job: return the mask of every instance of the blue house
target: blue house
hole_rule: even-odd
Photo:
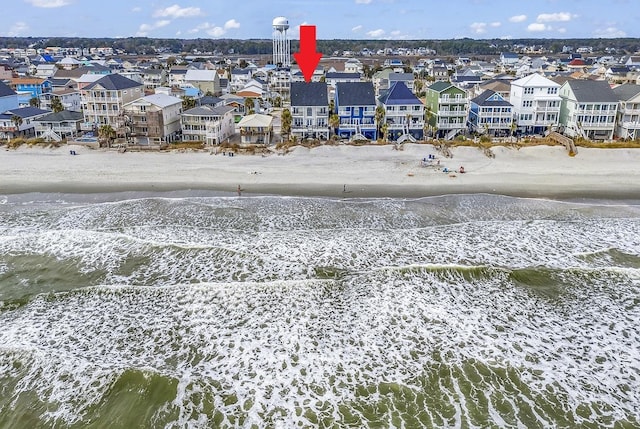
[[[11,82],[19,96],[19,104],[22,106],[28,106],[31,98],[38,98],[43,94],[51,92],[52,86],[50,80],[32,77],[24,77],[22,78],[14,78]]]
[[[486,90],[480,95],[470,101],[469,124],[470,131],[474,131],[482,134],[486,134],[497,137],[510,135],[514,118],[513,115],[513,105],[505,100],[500,94],[490,90]]]
[[[378,98],[385,111],[385,123],[387,131],[387,137],[389,140],[401,142],[408,140],[413,142],[422,139],[424,135],[424,105],[403,82],[399,81],[394,83],[389,90]]]
[[[373,140],[377,140],[377,133],[375,119],[376,102],[375,97],[375,91],[372,82],[339,82],[336,84],[335,103],[335,108],[340,120],[340,124],[337,130],[337,134],[342,138],[366,139]]]
[[[8,86],[0,81],[0,112],[8,111],[9,110],[16,109],[19,107],[18,94]]]

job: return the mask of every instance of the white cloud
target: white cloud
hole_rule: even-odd
[[[154,12],[153,16],[156,17],[181,18],[200,16],[205,15],[199,7],[187,7],[183,8],[176,4],[163,9],[159,9]]]
[[[550,22],[567,22],[574,18],[578,15],[574,15],[568,12],[559,12],[557,13],[552,13],[542,14],[538,15],[537,20],[535,20],[539,23]]]
[[[142,10],[142,8],[140,7],[135,7],[131,9],[131,12],[138,13],[136,12],[141,12]]]
[[[527,15],[523,15],[516,15],[509,18],[509,21],[513,23],[518,23],[523,22],[527,19]]]
[[[160,28],[164,27],[170,24],[172,22],[169,20],[159,20],[154,23],[150,24],[141,24],[136,34],[136,36],[138,36],[142,37],[147,36],[150,31]]]
[[[6,33],[6,36],[11,37],[15,37],[23,35],[29,30],[29,26],[24,22],[21,21],[14,23],[14,25],[10,27]]]
[[[355,3],[358,4],[369,4],[373,1],[371,0],[355,0]]]
[[[615,38],[626,37],[626,32],[615,27],[608,27],[606,28],[596,29],[594,32],[594,36],[602,38]]]
[[[501,26],[501,22],[494,22],[490,23],[490,26],[496,28]]]
[[[538,32],[549,31],[553,28],[543,23],[532,23],[528,25],[527,30],[530,32]]]
[[[482,34],[486,33],[487,28],[487,24],[483,22],[475,22],[470,25],[470,29],[476,34]]]
[[[375,29],[377,30],[373,30],[366,33],[367,36],[374,38],[379,38],[383,36],[384,36],[385,32],[383,29]]]
[[[350,30],[353,32],[357,32],[360,31],[363,27],[362,25],[358,25],[354,27]]]
[[[225,30],[234,29],[240,28],[240,23],[234,19],[229,19],[231,20],[226,21],[224,25],[224,28]]]
[[[557,31],[557,32],[562,34],[566,33],[567,29],[563,27],[562,28],[558,28]]]
[[[222,26],[218,26],[214,24],[207,22],[203,23],[192,29],[187,32],[193,34],[202,31],[211,36],[216,38],[224,36],[229,29],[235,29],[240,27],[240,23],[234,19],[230,19]]]
[[[56,8],[66,6],[70,4],[70,0],[24,0],[28,3],[35,7],[44,8]]]

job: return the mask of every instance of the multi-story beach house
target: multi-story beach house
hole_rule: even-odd
[[[252,70],[248,68],[243,69],[239,68],[234,68],[231,72],[231,78],[230,82],[232,91],[237,92],[241,90],[252,78]]]
[[[624,139],[636,139],[640,137],[640,85],[632,84],[623,84],[612,89],[619,101],[616,124],[616,128],[615,135]]]
[[[207,145],[214,145],[219,144],[230,137],[235,133],[235,128],[233,112],[233,107],[227,106],[212,107],[208,106],[202,106],[193,108],[182,113],[181,118],[182,140],[195,142],[198,141],[203,142]]]
[[[11,109],[0,114],[0,138],[14,138],[19,136],[30,137],[35,135],[35,124],[34,120],[51,112],[49,111],[34,107],[20,107],[22,108]],[[14,118],[19,118],[19,122],[16,122]]]
[[[30,99],[39,99],[40,96],[51,91],[52,86],[50,80],[33,77],[19,77],[17,78],[13,78],[10,82],[11,87],[17,92],[19,105],[22,107],[30,106]]]
[[[340,119],[339,125],[337,129],[337,133],[341,138],[354,139],[360,139],[377,140],[377,127],[375,119],[376,103],[374,86],[371,82],[340,82],[336,84],[335,99],[335,110]]]
[[[142,81],[146,90],[154,90],[165,85],[167,81],[167,74],[166,70],[162,69],[154,68],[146,68],[148,69],[141,70],[140,73]]]
[[[454,138],[456,134],[464,131],[467,126],[468,116],[469,100],[467,92],[448,82],[439,81],[432,84],[426,90],[425,107],[427,114],[428,126],[439,138],[443,137],[449,140]]]
[[[221,95],[219,76],[216,70],[188,70],[185,75],[184,80],[184,85],[190,85],[198,89],[203,95],[209,93],[215,96]]]
[[[424,105],[403,82],[395,82],[390,89],[378,98],[379,105],[383,107],[385,111],[385,126],[388,140],[402,142],[406,140],[412,141],[421,140],[424,136]]]
[[[618,98],[606,81],[578,80],[569,80],[560,87],[560,94],[562,101],[560,115],[560,123],[564,128],[564,133],[571,137],[581,137],[592,140],[607,140],[613,138],[618,106]]]
[[[55,113],[48,113],[33,120],[36,136],[54,141],[59,141],[65,138],[74,137],[80,132],[84,117],[82,112],[78,111],[72,111],[65,110]]]
[[[62,106],[65,110],[81,112],[82,108],[82,100],[80,91],[78,89],[68,88],[56,88],[51,92],[40,95],[40,108],[52,110],[52,103],[54,99],[59,99]]]
[[[15,109],[19,107],[18,96],[16,92],[7,85],[0,80],[0,113],[11,109]]]
[[[128,103],[138,99],[144,95],[144,88],[143,84],[132,80],[118,74],[109,74],[102,77],[96,81],[86,86],[81,90],[82,106],[85,120],[84,129],[96,129],[103,125],[109,125],[115,128],[119,127],[123,113],[123,106]]]
[[[512,131],[513,117],[513,106],[497,93],[491,90],[487,90],[480,95],[470,100],[469,119],[469,127],[471,131],[495,137],[510,135]]]
[[[262,114],[252,114],[243,117],[237,125],[240,131],[241,143],[246,144],[261,144],[270,145],[273,135],[273,116]]]
[[[129,129],[129,133],[128,137],[132,139],[135,144],[148,144],[174,141],[181,128],[182,101],[180,98],[164,94],[152,94],[154,95],[145,96],[125,104],[123,108],[126,118],[126,125]]]
[[[560,84],[557,83],[538,74],[533,74],[511,82],[511,91],[510,102],[513,106],[516,118],[517,129],[521,132],[527,134],[542,134],[547,130],[554,128],[558,125],[560,112],[561,98],[559,94]]]
[[[292,82],[290,88],[292,124],[291,131],[292,136],[301,139],[309,138],[314,139],[328,140],[329,136],[329,129],[328,122],[329,114],[327,85],[323,82]]]

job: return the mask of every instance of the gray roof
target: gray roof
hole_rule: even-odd
[[[28,106],[30,107],[25,107],[14,109],[12,109],[2,113],[0,116],[4,118],[13,116],[14,115],[18,116],[22,118],[28,118],[48,113],[51,111],[34,107]]]
[[[308,83],[304,82],[292,82],[290,94],[291,102],[291,106],[328,106],[327,84],[323,82],[312,82]]]
[[[404,81],[409,81],[414,80],[414,75],[411,73],[390,73],[388,77],[389,82]]]
[[[107,90],[121,90],[144,86],[142,84],[118,74],[108,74],[91,84],[84,88],[87,89],[91,89],[98,85],[102,87]]]
[[[360,74],[358,73],[335,72],[329,72],[327,73],[326,74],[326,79],[360,79]]]
[[[372,82],[340,82],[336,84],[336,99],[338,106],[376,106],[375,91]]]
[[[55,113],[51,113],[43,116],[34,120],[34,122],[54,122],[77,121],[81,121],[85,118],[82,112],[79,112],[63,110],[63,111]]]
[[[624,84],[613,88],[614,95],[615,94],[619,100],[623,101],[627,101],[637,96],[640,92],[640,85],[628,84]]]
[[[4,83],[0,81],[0,97],[15,96],[17,93]]]
[[[491,90],[486,90],[481,94],[470,101],[478,106],[497,107],[512,107],[513,105],[505,100],[497,93]]]
[[[208,106],[201,106],[193,108],[183,112],[184,115],[197,116],[222,116],[226,113],[234,110],[234,108],[229,106],[218,106],[214,107],[206,105]]]
[[[594,103],[601,102],[617,102],[618,98],[611,88],[608,82],[604,81],[580,80],[571,80],[566,83],[572,90],[578,102]]]

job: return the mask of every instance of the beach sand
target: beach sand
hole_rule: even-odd
[[[392,145],[350,146],[322,146],[311,149],[297,147],[285,155],[237,155],[232,157],[206,152],[125,152],[95,150],[78,146],[67,146],[56,149],[36,147],[21,147],[15,150],[0,148],[0,195],[30,192],[60,192],[83,193],[129,191],[210,190],[236,193],[239,185],[244,193],[346,197],[417,197],[461,193],[489,193],[528,197],[565,198],[640,198],[640,149],[602,149],[580,148],[577,156],[571,158],[563,147],[536,146],[520,148],[493,147],[494,158],[487,157],[476,147],[455,147],[451,149],[454,158],[443,158],[431,144],[405,144],[402,150],[394,150]],[[421,160],[434,154],[440,161],[440,168],[421,166]],[[465,173],[443,173],[441,169],[457,170],[464,165]],[[79,155],[71,156],[68,150],[75,150]]]

